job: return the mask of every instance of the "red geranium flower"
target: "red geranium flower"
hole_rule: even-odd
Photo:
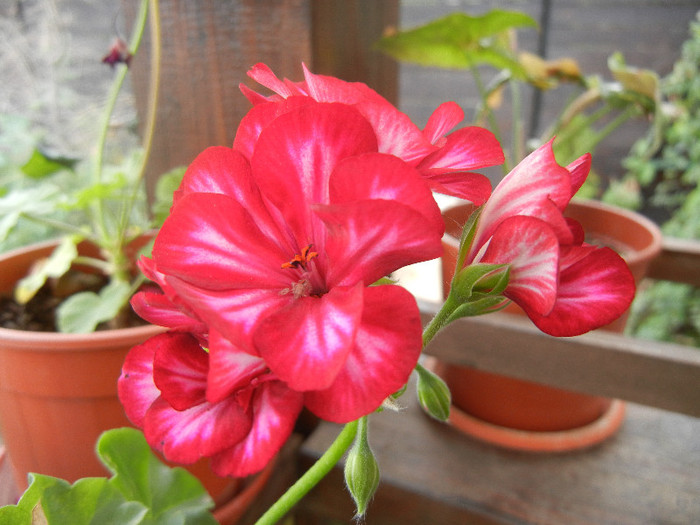
[[[374,129],[356,109],[343,104],[306,103],[289,108],[262,126],[249,158],[234,149],[219,147],[207,149],[191,165],[176,196],[172,211],[157,237],[153,251],[154,265],[169,287],[207,326],[245,353],[262,359],[273,376],[304,396],[305,405],[322,418],[338,422],[349,422],[376,409],[386,397],[404,385],[417,361],[421,347],[421,322],[414,298],[400,286],[370,286],[401,266],[439,256],[443,224],[431,193],[416,170],[394,156],[378,153]],[[216,381],[227,384],[226,371],[212,365],[208,379],[224,374]],[[209,340],[212,361],[227,353]]]
[[[365,84],[345,82],[336,78],[313,74],[304,66],[304,82],[296,82],[278,79],[266,65],[259,63],[248,72],[249,76],[262,85],[274,91],[276,95],[264,97],[242,84],[240,89],[256,107],[271,102],[278,102],[297,98],[310,99],[320,102],[338,102],[355,107],[371,124],[377,137],[379,151],[395,155],[418,169],[433,191],[462,198],[479,205],[487,199],[491,190],[490,182],[482,175],[467,171],[501,164],[504,160],[503,152],[495,136],[488,130],[474,126],[462,128],[445,137],[448,132],[463,120],[465,114],[455,102],[444,103],[432,114],[425,128],[421,130],[403,113]],[[270,118],[277,110],[267,108],[260,111]],[[245,152],[247,148],[238,148]]]
[[[579,224],[564,217],[563,211],[590,171],[591,155],[585,155],[566,168],[556,164],[550,141],[528,156],[501,181],[484,207],[478,220],[474,240],[466,259],[468,264],[478,262],[510,265],[510,279],[504,294],[518,304],[541,330],[555,336],[578,335],[612,322],[628,308],[635,293],[634,279],[623,259],[610,248],[593,246],[583,242],[583,230]]]
[[[261,470],[278,451],[291,433],[303,402],[303,395],[290,389],[269,372],[262,359],[236,350],[226,340],[218,340],[216,346],[225,359],[218,361],[203,348],[199,339],[185,332],[169,332],[153,337],[131,350],[126,358],[118,385],[120,399],[130,420],[142,429],[149,444],[171,461],[186,464],[194,463],[202,457],[210,457],[213,471],[219,475],[243,477]],[[225,370],[226,383],[216,384],[213,389],[209,376],[214,365]]]

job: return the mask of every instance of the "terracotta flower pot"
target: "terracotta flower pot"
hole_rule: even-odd
[[[163,331],[161,327],[147,325],[140,327],[100,331],[87,334],[72,334],[24,331],[0,328],[0,432],[13,468],[15,482],[19,492],[26,490],[28,473],[35,472],[58,477],[72,482],[86,476],[104,476],[108,473],[97,458],[94,448],[100,434],[107,429],[130,425],[117,396],[117,382],[125,356],[132,347]],[[200,479],[217,503],[217,516],[221,523],[231,524],[246,510],[252,498],[264,485],[269,477],[272,466],[250,482],[214,476],[206,460],[186,468]],[[0,294],[9,294],[34,261],[50,254],[57,243],[47,242],[0,255]],[[80,252],[95,255],[94,247],[81,245]]]
[[[618,401],[565,390],[469,368],[436,363],[433,368],[447,381],[453,396],[453,411],[450,421],[472,436],[506,447],[526,450],[559,451],[583,448],[597,443],[614,434],[622,422],[624,414],[624,404]],[[661,233],[656,225],[641,215],[598,202],[573,200],[564,214],[579,221],[590,238],[589,242],[610,246],[621,254],[628,264],[637,282],[643,278],[651,261],[661,250]],[[446,294],[455,268],[461,227],[472,212],[472,205],[466,204],[446,210],[443,214],[446,225],[446,233],[443,239],[443,286]],[[620,332],[624,329],[625,315],[604,329]],[[505,311],[514,314],[524,314],[515,304]]]

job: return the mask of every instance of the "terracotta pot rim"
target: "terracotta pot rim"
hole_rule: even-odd
[[[660,252],[663,240],[662,233],[659,227],[652,221],[646,217],[634,211],[615,206],[595,200],[575,198],[571,200],[570,204],[576,207],[597,209],[610,214],[614,214],[622,217],[629,221],[637,223],[646,231],[650,238],[648,243],[643,249],[635,249],[623,257],[630,264],[648,258],[652,258]],[[456,248],[459,246],[459,239],[456,237],[446,232],[443,236],[442,242],[447,245]],[[460,203],[443,210],[443,216],[447,215],[454,210],[466,207],[474,206],[468,203]]]
[[[73,352],[77,350],[94,351],[89,347],[84,347],[85,343],[100,344],[107,348],[124,345],[124,341],[141,340],[164,331],[165,328],[150,324],[140,326],[114,329],[83,333],[41,332],[0,327],[0,340],[11,342],[15,350],[20,349],[35,350],[37,343],[45,343],[47,339],[51,341],[51,351],[60,351],[64,350]],[[23,256],[30,252],[47,250],[55,246],[61,238],[44,241],[16,248],[0,254],[0,267],[6,261]],[[153,235],[155,231],[143,232],[143,235]]]
[[[452,404],[448,423],[458,430],[477,439],[509,449],[533,452],[565,452],[589,448],[602,442],[617,432],[623,423],[626,410],[626,402],[619,400],[613,400],[609,408],[596,420],[586,425],[569,430],[559,431],[527,431],[496,425],[479,419],[464,412]]]

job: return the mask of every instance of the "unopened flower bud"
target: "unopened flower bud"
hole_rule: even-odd
[[[451,402],[451,396],[449,388],[441,378],[421,365],[417,365],[416,370],[418,373],[417,392],[419,401],[424,410],[434,418],[445,422],[449,417]]]
[[[362,517],[366,512],[368,505],[377,489],[380,479],[379,467],[367,439],[367,418],[363,417],[360,421],[357,435],[355,441],[346,458],[344,471],[346,484],[355,502],[358,517]]]

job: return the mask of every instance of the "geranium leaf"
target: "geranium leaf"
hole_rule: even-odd
[[[499,10],[493,10],[481,16],[472,16],[462,13],[455,13],[431,22],[423,26],[383,37],[377,44],[378,48],[397,59],[427,66],[462,69],[468,69],[484,63],[502,69],[508,69],[520,77],[524,76],[524,71],[513,55],[503,35],[510,29],[526,26],[536,27],[536,22],[530,17],[523,13]]]
[[[81,292],[73,295],[63,302],[57,311],[57,323],[60,331],[70,333],[86,333],[94,331],[98,324],[113,319],[127,302],[130,296],[131,290],[129,283],[121,281],[112,281],[97,294],[93,292]]]
[[[22,166],[21,171],[28,176],[36,179],[40,179],[62,170],[67,169],[72,169],[77,160],[63,157],[53,157],[44,153],[38,149],[35,149],[32,154],[29,160]]]
[[[15,300],[21,304],[25,304],[33,297],[49,278],[58,278],[68,271],[78,254],[76,246],[77,239],[70,237],[66,237],[61,242],[54,250],[48,258],[43,260],[36,264],[31,272],[25,277],[18,282],[14,292]]]
[[[89,525],[98,523],[108,525],[136,525],[143,522],[143,518],[149,510],[141,503],[127,500],[106,478],[95,477],[79,479],[73,486],[62,480],[46,489],[41,500],[41,506],[47,519],[48,523],[79,525]]]
[[[199,481],[187,471],[179,467],[171,468],[161,463],[151,450],[141,432],[131,428],[119,428],[103,433],[97,445],[97,452],[102,461],[114,474],[109,483],[129,500],[140,502],[149,508],[153,523],[217,524],[208,510],[214,506],[213,502]]]

